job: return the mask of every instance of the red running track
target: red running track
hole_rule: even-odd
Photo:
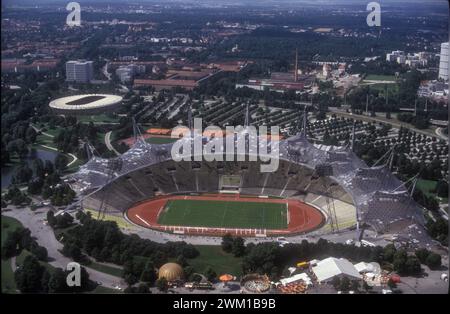
[[[306,233],[321,227],[325,219],[322,213],[314,207],[295,199],[283,199],[261,198],[254,196],[242,196],[238,194],[227,195],[221,194],[204,194],[200,196],[168,195],[156,197],[152,199],[141,202],[128,209],[126,214],[129,220],[138,225],[148,228],[169,232],[196,235],[201,235],[220,236],[229,233],[240,236],[254,236],[258,234],[273,235],[284,235]],[[158,218],[159,214],[169,200],[181,200],[179,199],[200,200],[217,200],[247,202],[276,203],[288,203],[290,220],[287,229],[273,230],[218,228],[213,227],[209,228],[190,226],[169,226],[158,224]]]

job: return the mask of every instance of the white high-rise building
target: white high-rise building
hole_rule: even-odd
[[[449,80],[449,42],[447,42],[441,44],[440,58],[439,73],[439,78],[445,80]]]
[[[93,61],[78,60],[76,61],[70,61],[66,62],[66,81],[72,82],[85,83],[89,83],[93,78]]]

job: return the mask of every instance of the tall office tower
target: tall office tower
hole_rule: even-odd
[[[440,58],[439,73],[439,78],[448,81],[449,77],[449,42],[447,42],[441,44]]]
[[[72,82],[85,83],[89,83],[93,78],[93,61],[78,60],[76,61],[70,61],[66,62],[66,81]]]

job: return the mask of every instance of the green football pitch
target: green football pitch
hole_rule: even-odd
[[[277,203],[251,202],[204,200],[169,200],[158,219],[158,223],[162,225],[226,228],[268,229],[283,229],[287,228],[287,204]]]

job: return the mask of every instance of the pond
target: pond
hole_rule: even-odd
[[[33,160],[40,157],[43,161],[48,160],[54,162],[59,152],[40,149],[37,149],[30,152],[29,156],[27,157],[26,161],[30,167]],[[19,165],[17,162],[16,164],[6,167],[1,168],[1,189],[7,188],[10,184],[15,170]]]

